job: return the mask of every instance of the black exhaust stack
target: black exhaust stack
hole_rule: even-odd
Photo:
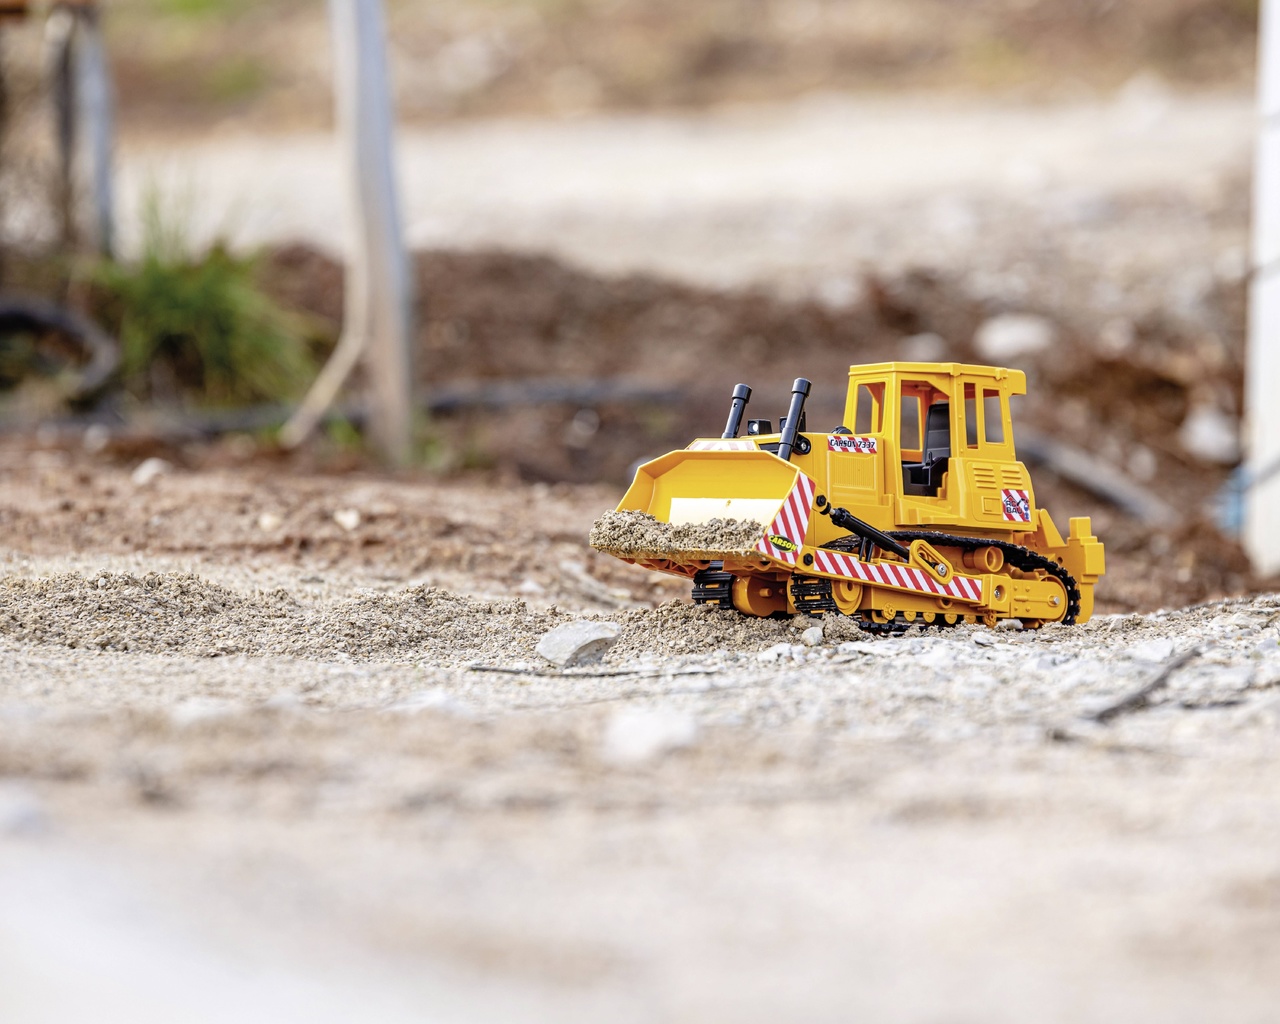
[[[781,438],[777,454],[779,458],[789,462],[799,433],[804,424],[804,405],[812,386],[809,380],[797,377],[793,384],[791,401],[787,416],[782,428]]]
[[[749,386],[740,383],[735,386],[727,424],[722,438],[737,438],[743,416],[753,390]]]

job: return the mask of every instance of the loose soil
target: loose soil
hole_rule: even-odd
[[[606,489],[417,482],[175,470],[137,488],[121,469],[8,448],[0,600],[0,947],[10,951],[1,1006],[17,1022],[78,1014],[105,998],[136,1022],[173,1020],[198,1000],[209,1019],[230,1019],[246,998],[283,1019],[335,1020],[373,1006],[386,1021],[420,1019],[425,1007],[455,1006],[457,1020],[846,1020],[848,1013],[905,1021],[951,1016],[1014,1023],[1061,1005],[1060,1021],[1104,1021],[1137,1004],[1169,1021],[1266,1020],[1278,998],[1273,964],[1280,937],[1274,852],[1280,833],[1275,734],[1280,725],[1280,606],[1273,595],[1027,632],[967,626],[871,641],[844,620],[761,620],[665,599],[645,572],[591,554],[584,538]],[[532,652],[541,631],[583,614],[619,623],[620,637],[601,665],[559,672]],[[112,949],[110,976],[92,966]]]

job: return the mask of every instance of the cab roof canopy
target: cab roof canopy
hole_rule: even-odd
[[[1006,368],[953,362],[939,363],[894,361],[881,363],[852,365],[849,372],[849,378],[859,380],[870,377],[903,376],[985,379],[998,383],[1001,390],[1013,395],[1022,395],[1026,393],[1026,379],[1024,371]]]

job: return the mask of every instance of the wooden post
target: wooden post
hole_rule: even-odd
[[[348,200],[352,224],[345,293],[345,320],[340,344],[296,414],[281,433],[285,445],[297,444],[310,433],[334,398],[349,372],[362,357],[368,378],[367,420],[370,437],[380,454],[393,463],[404,463],[410,457],[413,421],[411,350],[412,328],[412,285],[408,258],[403,242],[393,154],[394,125],[385,48],[385,31],[381,0],[329,0],[334,55],[336,118],[349,185]]]
[[[1259,127],[1255,165],[1253,232],[1253,276],[1251,285],[1245,391],[1249,441],[1247,477],[1252,484],[1246,497],[1244,543],[1256,571],[1267,576],[1280,571],[1280,472],[1275,471],[1280,464],[1280,0],[1263,0],[1260,12],[1258,89]]]

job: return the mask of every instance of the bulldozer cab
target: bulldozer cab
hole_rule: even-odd
[[[897,525],[965,525],[1015,530],[1031,528],[1034,505],[1029,475],[1014,451],[1009,405],[1010,396],[1025,393],[1025,376],[1021,371],[954,363],[945,364],[896,362],[852,367],[844,423],[829,453],[829,475],[833,502],[864,506],[872,502],[881,505],[879,518]]]

